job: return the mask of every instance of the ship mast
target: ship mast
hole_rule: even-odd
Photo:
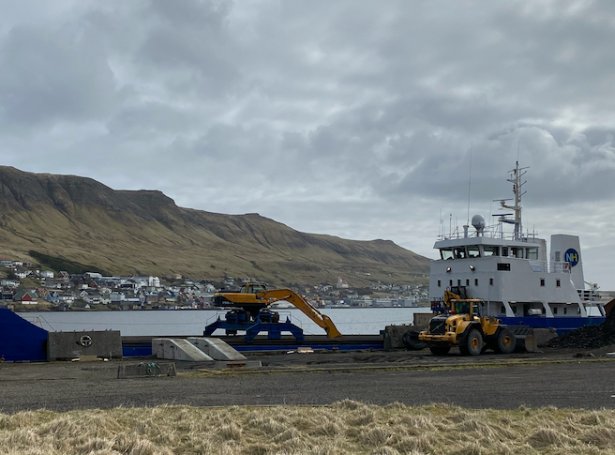
[[[502,207],[513,210],[514,214],[514,221],[502,220],[514,224],[514,240],[521,240],[522,236],[522,217],[521,213],[522,211],[521,202],[522,196],[527,193],[522,188],[526,182],[521,180],[526,173],[527,167],[523,168],[519,168],[519,162],[517,161],[514,169],[510,171],[510,177],[506,180],[513,184],[514,205],[507,205],[505,200],[500,201]]]

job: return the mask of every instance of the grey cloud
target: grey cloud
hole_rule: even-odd
[[[148,31],[135,55],[139,62],[146,64],[167,85],[168,89],[182,93],[186,98],[195,94],[214,98],[228,91],[238,79],[237,61],[239,50],[234,44],[235,39],[225,24],[225,18],[229,15],[230,2],[198,1],[188,1],[177,4],[161,1],[152,1],[152,15],[156,20],[151,20]],[[146,72],[142,71],[143,75],[147,77]]]
[[[144,101],[131,104],[126,103],[116,111],[114,115],[107,124],[109,134],[113,135],[118,139],[128,138],[141,140],[145,142],[155,137],[166,135],[176,135],[182,132],[189,131],[197,126],[198,122],[194,118],[190,110],[183,110],[160,102]]]
[[[615,81],[615,62],[610,43],[615,42],[615,6],[607,2],[491,2],[438,0],[430,2],[343,0],[229,2],[213,1],[59,2],[29,16],[23,6],[8,7],[0,20],[0,62],[6,70],[0,76],[0,143],[6,163],[29,170],[87,175],[115,188],[153,188],[163,190],[180,205],[227,213],[258,212],[299,229],[362,238],[389,238],[427,253],[437,229],[441,210],[466,214],[470,165],[472,206],[487,211],[493,200],[511,195],[505,178],[516,159],[529,168],[526,201],[531,217],[551,228],[566,220],[557,214],[583,209],[598,215],[578,221],[577,230],[599,229],[604,238],[612,227],[604,213],[614,210],[615,108],[610,92]],[[590,236],[591,248],[600,240]],[[233,173],[232,185],[224,176]]]
[[[96,37],[84,30],[78,30],[69,26],[63,29],[57,28],[39,29],[23,26],[12,29],[0,44],[0,65],[5,69],[0,76],[0,100],[2,116],[5,124],[21,124],[26,125],[51,123],[62,120],[80,121],[105,118],[113,108],[115,101],[116,88],[113,74],[109,67]]]

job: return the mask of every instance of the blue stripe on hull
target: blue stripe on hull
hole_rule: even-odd
[[[512,327],[519,325],[534,328],[556,329],[558,336],[585,326],[596,326],[601,324],[605,321],[604,317],[597,316],[585,317],[556,317],[550,318],[538,316],[529,316],[525,317],[497,317],[505,325]]]

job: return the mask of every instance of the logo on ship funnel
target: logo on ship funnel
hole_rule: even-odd
[[[564,257],[564,261],[570,264],[571,268],[577,265],[580,259],[579,254],[574,248],[570,248],[565,252]]]

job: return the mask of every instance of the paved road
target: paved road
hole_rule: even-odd
[[[326,404],[345,399],[357,400],[377,404],[400,402],[413,405],[435,403],[448,403],[474,408],[516,408],[523,405],[531,407],[550,406],[594,409],[615,407],[615,361],[607,359],[545,359],[517,360],[513,362],[484,360],[467,367],[467,360],[453,359],[430,367],[425,359],[396,360],[392,362],[366,361],[361,363],[295,362],[281,368],[280,363],[265,361],[265,368],[246,371],[204,372],[181,369],[177,377],[116,379],[117,363],[20,365],[0,364],[0,411],[5,412],[44,408],[55,410],[172,404],[205,406],[295,404]]]

